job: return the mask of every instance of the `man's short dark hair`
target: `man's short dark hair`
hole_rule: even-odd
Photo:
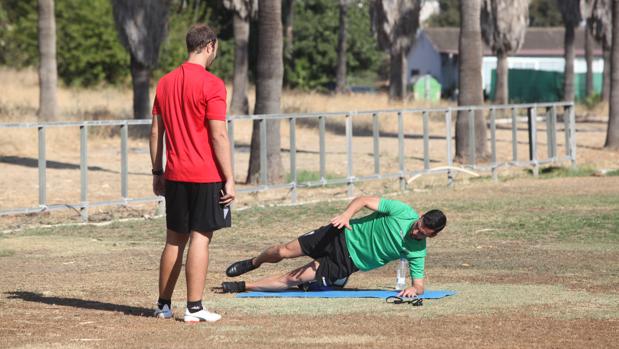
[[[423,225],[431,229],[435,233],[440,232],[446,225],[446,217],[442,211],[435,209],[426,212],[423,216]]]
[[[187,49],[189,53],[198,52],[205,48],[208,44],[217,40],[216,34],[208,25],[204,24],[196,24],[191,27],[187,33],[186,37],[186,41]]]

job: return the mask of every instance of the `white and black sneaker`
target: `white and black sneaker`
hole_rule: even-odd
[[[208,310],[204,309],[198,311],[193,313],[190,312],[189,309],[186,309],[184,317],[184,321],[188,323],[195,323],[204,321],[207,322],[215,322],[221,319],[221,315],[213,312],[209,312]]]
[[[164,319],[168,319],[173,317],[173,313],[169,306],[166,304],[164,304],[163,307],[159,308],[158,304],[155,309],[154,314],[155,317]]]

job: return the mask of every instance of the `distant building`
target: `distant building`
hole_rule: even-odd
[[[453,97],[458,85],[458,50],[459,28],[426,28],[419,31],[414,45],[408,53],[409,82],[417,75],[429,74],[436,78],[442,86],[443,97]],[[533,72],[554,72],[559,74],[547,75],[562,79],[562,74],[564,70],[564,27],[528,27],[522,49],[508,57],[508,66],[511,74],[536,74]],[[576,91],[577,98],[583,94],[579,91],[584,89],[584,80],[581,75],[586,73],[586,64],[584,54],[584,28],[580,27],[576,29],[575,42],[575,61],[574,66],[577,86]],[[492,51],[484,45],[482,69],[482,81],[485,95],[493,95],[493,74],[496,69],[497,60]],[[602,49],[599,44],[594,43],[593,60],[594,86],[597,92],[601,92],[602,76],[604,63]],[[524,78],[519,80],[528,81]]]

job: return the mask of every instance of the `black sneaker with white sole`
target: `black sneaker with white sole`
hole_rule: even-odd
[[[226,275],[229,277],[234,277],[239,276],[253,270],[257,268],[257,266],[253,266],[252,259],[248,259],[246,260],[238,261],[230,265],[226,270]]]

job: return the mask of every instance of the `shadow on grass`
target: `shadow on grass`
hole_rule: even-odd
[[[123,314],[136,316],[147,317],[152,316],[152,309],[125,305],[73,298],[59,297],[49,297],[38,293],[23,291],[5,292],[8,299],[21,299],[25,301],[40,303],[45,304],[66,306],[85,309],[109,311],[112,312],[122,312]]]

